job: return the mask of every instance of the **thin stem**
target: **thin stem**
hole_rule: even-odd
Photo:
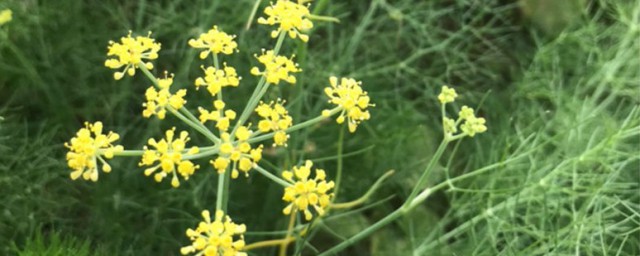
[[[329,116],[326,117],[322,115],[320,115],[314,118],[301,123],[299,123],[290,127],[285,130],[286,133],[288,133],[308,127],[326,119],[342,110],[339,106],[329,111]],[[258,136],[248,139],[248,143],[253,143],[270,139],[274,136],[275,132],[271,132],[263,135]]]
[[[144,150],[125,150],[118,152],[114,152],[113,155],[116,156],[141,156],[144,152]]]
[[[184,112],[187,116],[183,115],[171,106],[165,107],[174,115],[179,118],[183,121],[188,125],[195,129],[213,142],[218,143],[221,141],[216,136],[201,123],[200,123],[198,119],[189,112],[186,108],[182,107],[179,111]],[[147,77],[147,78],[151,80],[155,87],[159,87],[157,79],[144,65],[138,65],[140,69]]]
[[[260,4],[261,0],[255,0],[255,3],[253,7],[250,15],[247,21],[245,28],[245,30],[249,30],[251,26],[253,20],[256,14]]]
[[[254,169],[260,173],[273,181],[285,187],[288,187],[292,185],[292,184],[280,178],[266,170],[256,164],[255,166],[254,164]]]
[[[370,188],[364,195],[357,199],[353,201],[342,203],[331,204],[330,207],[332,209],[340,209],[351,208],[358,205],[362,204],[368,200],[379,187],[382,183],[385,180],[389,177],[394,174],[395,170],[390,170],[381,176]]]
[[[287,233],[284,239],[285,241],[289,239],[291,236],[292,231],[293,233],[293,229],[295,222],[295,221],[297,214],[297,210],[293,212],[292,211],[290,218],[289,225],[288,223]],[[287,246],[288,248],[288,243],[282,243],[280,246],[280,251],[279,256],[286,256]]]
[[[231,134],[232,139],[233,138],[237,129],[245,123],[262,97],[266,92],[269,86],[264,75],[263,75],[255,89],[248,103],[242,113]],[[286,33],[281,33],[277,40],[276,45],[274,49],[274,55],[278,55],[280,49],[284,40]]]
[[[342,174],[343,164],[343,147],[344,135],[345,125],[343,124],[340,129],[338,141],[337,156],[337,167],[335,183],[333,200],[335,200],[338,196],[339,189],[340,187]]]
[[[210,140],[215,143],[219,143],[220,140],[209,130],[205,128],[202,124],[198,122],[198,123],[192,121],[188,118],[177,111],[173,108],[169,106],[166,108],[173,114],[187,124],[202,134]]]
[[[279,239],[262,241],[249,244],[244,247],[243,246],[243,251],[247,251],[260,248],[273,246],[277,246],[290,243],[296,240],[296,238],[294,237],[290,237],[287,239]]]
[[[219,173],[218,176],[218,183],[217,187],[216,204],[216,210],[222,210],[223,199],[223,195],[225,194],[224,188],[224,184],[225,180],[224,176],[226,172],[226,171],[222,173]]]
[[[367,237],[374,232],[385,226],[404,214],[404,212],[401,207],[377,222],[352,237],[345,240],[339,244],[326,251],[322,253],[318,254],[318,256],[325,256],[334,255],[339,252],[350,246],[360,240]]]
[[[447,139],[443,139],[443,140],[437,149],[434,155],[423,172],[420,178],[413,189],[411,193],[407,199],[406,202],[412,201],[423,187],[427,181],[432,170],[435,165],[441,157],[445,149],[449,142]]]

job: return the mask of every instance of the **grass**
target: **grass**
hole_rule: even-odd
[[[304,256],[316,254],[357,233],[397,208],[410,192],[441,139],[440,116],[436,96],[442,84],[454,85],[460,94],[459,104],[478,105],[479,114],[487,119],[489,131],[449,147],[429,185],[449,180],[450,186],[436,193],[414,212],[344,251],[343,255],[640,255],[640,195],[639,191],[640,81],[640,4],[632,2],[576,1],[579,11],[571,22],[549,23],[519,6],[501,1],[317,1],[323,15],[338,17],[341,23],[316,22],[309,46],[287,42],[285,50],[296,54],[304,73],[295,87],[281,86],[266,97],[287,97],[295,120],[306,120],[326,106],[321,93],[329,75],[351,76],[361,80],[377,106],[372,109],[372,119],[344,138],[344,175],[338,201],[348,201],[361,196],[376,179],[391,168],[397,171],[363,209],[343,212],[324,223],[301,250]],[[199,73],[197,53],[186,46],[186,41],[215,24],[238,35],[241,52],[226,61],[237,66],[247,86],[255,81],[247,72],[256,52],[271,44],[267,29],[254,23],[249,31],[243,30],[255,1],[128,1],[0,1],[14,11],[14,21],[2,26],[9,36],[0,40],[0,137],[0,254],[44,255],[67,248],[73,254],[173,255],[188,242],[183,230],[196,224],[200,210],[215,207],[217,179],[202,171],[177,190],[143,177],[135,159],[115,159],[112,174],[102,176],[98,183],[70,182],[62,146],[85,121],[99,120],[120,133],[127,148],[140,148],[146,139],[178,123],[170,117],[165,123],[141,118],[141,101],[148,83],[140,76],[114,82],[111,71],[103,67],[107,42],[124,35],[130,29],[140,34],[150,30],[163,45],[157,71],[167,69],[176,73],[176,82],[187,89]],[[230,207],[235,221],[249,225],[248,243],[275,237],[262,231],[284,230],[287,220],[281,214],[281,188],[257,176],[233,182]],[[329,123],[293,134],[287,151],[270,152],[264,161],[286,169],[308,158],[335,176],[339,126]],[[242,85],[230,107],[239,110],[251,91]],[[499,167],[473,178],[454,180],[467,173],[496,163]],[[207,103],[207,97],[190,89],[188,107]],[[256,250],[252,255],[274,255],[275,249]],[[195,144],[206,139],[193,136]]]

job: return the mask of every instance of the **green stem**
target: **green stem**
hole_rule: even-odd
[[[318,254],[318,256],[324,256],[335,255],[336,253],[341,251],[355,243],[369,236],[369,235],[390,223],[404,214],[402,207],[401,207],[377,222],[352,237],[345,240],[339,244],[326,251],[322,253]]]
[[[197,123],[192,121],[187,117],[183,115],[170,106],[167,106],[167,109],[173,114],[187,124],[202,134],[210,140],[215,143],[219,143],[220,141],[214,134],[200,123],[199,122]]]
[[[339,134],[337,150],[337,167],[335,183],[334,192],[334,196],[332,200],[332,201],[336,199],[338,197],[339,187],[340,189],[341,180],[343,165],[343,144],[344,136],[345,124],[341,125]]]
[[[384,180],[385,180],[389,177],[394,174],[395,170],[390,170],[381,176],[370,188],[364,195],[357,199],[353,201],[349,202],[332,204],[330,206],[331,209],[340,209],[351,208],[358,205],[365,203],[371,196],[377,190]]]
[[[260,173],[273,181],[285,187],[293,186],[292,185],[292,184],[280,178],[266,170],[256,164],[255,166],[254,164],[254,169]]]
[[[406,201],[410,202],[416,197],[418,193],[424,186],[427,181],[432,170],[435,165],[440,159],[449,142],[447,139],[443,139],[443,140],[437,149],[434,155],[423,172],[421,176]]]
[[[322,115],[319,116],[301,123],[299,123],[290,127],[285,130],[286,133],[288,133],[308,127],[326,119],[342,110],[340,107],[333,108],[335,109],[330,110],[329,116],[326,117]],[[271,132],[266,134],[254,137],[249,139],[248,142],[251,143],[267,140],[273,137],[275,133]]]
[[[264,75],[263,75],[250,98],[248,103],[242,113],[231,134],[232,139],[233,138],[238,128],[244,124],[254,110],[256,106],[259,102],[262,97],[266,92],[269,86]],[[280,49],[284,40],[286,33],[281,33],[277,40],[276,45],[274,49],[274,55],[278,55]]]
[[[198,119],[190,113],[187,109],[183,107],[179,110],[187,115],[187,116],[181,114],[175,109],[170,106],[165,107],[174,115],[179,118],[183,121],[188,125],[195,129],[213,142],[218,144],[221,140],[218,138],[201,123],[200,123]],[[138,65],[140,70],[144,73],[147,78],[151,80],[155,87],[158,87],[158,82],[156,77],[143,65]]]
[[[245,30],[249,30],[251,26],[253,20],[256,14],[260,4],[261,0],[255,0],[255,3],[253,7],[250,15],[247,21],[245,28]]]
[[[224,180],[223,193],[221,197],[222,199],[222,210],[225,212],[227,212],[227,208],[229,199],[230,192],[229,194],[230,182],[230,171],[225,171],[227,172],[223,173],[222,177]],[[236,166],[232,167],[235,168],[235,167]]]
[[[118,152],[114,152],[114,156],[141,156],[144,152],[144,150],[125,150]]]
[[[224,172],[219,174],[218,177],[218,182],[217,193],[216,198],[217,196],[216,203],[216,210],[221,210],[225,211],[222,208],[223,202],[223,198],[225,193],[224,188],[225,178],[225,174],[227,171]]]

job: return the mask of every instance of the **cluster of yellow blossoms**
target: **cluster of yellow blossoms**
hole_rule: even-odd
[[[166,115],[166,109],[169,105],[174,109],[181,109],[187,101],[183,99],[186,95],[186,89],[177,90],[176,94],[171,94],[170,89],[173,82],[173,75],[169,76],[165,73],[165,79],[157,78],[157,83],[160,90],[156,90],[152,85],[146,90],[145,95],[147,102],[142,104],[145,109],[143,111],[143,116],[147,118],[155,114],[160,119],[164,119]]]
[[[232,141],[230,134],[225,132],[221,134],[222,143],[220,146],[220,150],[218,158],[210,162],[219,173],[224,173],[231,163],[232,167],[231,178],[238,178],[238,169],[244,172],[246,177],[251,169],[252,169],[254,164],[260,161],[262,157],[262,144],[256,148],[252,148],[250,144],[246,141],[252,136],[252,131],[244,126],[240,126],[235,134],[237,141]]]
[[[259,131],[264,133],[274,131],[274,144],[278,146],[286,146],[286,143],[289,137],[284,130],[292,126],[293,122],[292,117],[288,113],[287,109],[282,105],[285,103],[284,100],[278,99],[276,102],[272,101],[268,104],[261,102],[259,106],[255,110],[259,116],[264,119],[259,121],[258,126]]]
[[[341,108],[341,112],[336,121],[342,124],[345,120],[345,116],[348,120],[348,127],[350,132],[354,132],[360,123],[370,118],[370,114],[367,108],[374,105],[370,103],[370,99],[366,92],[361,87],[361,82],[358,82],[351,78],[342,78],[338,84],[338,77],[330,77],[330,87],[325,88],[326,95],[330,98],[329,102],[338,106]],[[325,110],[322,115],[329,116],[329,110]]]
[[[178,187],[180,184],[178,177],[178,172],[186,181],[200,166],[194,165],[191,161],[183,159],[183,155],[192,155],[198,153],[199,147],[193,147],[186,151],[186,143],[189,141],[188,132],[182,131],[179,137],[174,139],[175,135],[175,128],[166,131],[166,137],[158,141],[152,138],[148,140],[148,144],[156,149],[152,150],[145,145],[140,166],[152,166],[144,171],[145,176],[149,176],[155,172],[154,178],[157,182],[161,182],[168,174],[172,174],[171,186]],[[155,173],[159,168],[160,172]],[[157,161],[159,163],[154,165]]]
[[[225,103],[221,100],[215,100],[213,103],[214,109],[213,111],[209,111],[201,107],[199,107],[200,116],[199,119],[201,123],[205,123],[207,121],[216,121],[216,127],[221,131],[227,131],[229,128],[231,120],[234,120],[236,117],[236,112],[230,109],[224,111]]]
[[[2,25],[6,23],[11,21],[12,19],[12,12],[10,9],[6,9],[1,11],[0,12],[0,25]]]
[[[198,39],[192,39],[188,41],[189,46],[198,49],[204,49],[199,56],[201,59],[205,59],[211,53],[216,54],[220,53],[228,55],[232,54],[234,50],[237,51],[237,44],[234,40],[236,35],[229,35],[221,31],[219,31],[217,26],[213,26],[213,28],[206,33],[201,34]]]
[[[65,147],[69,148],[66,158],[68,162],[68,166],[73,170],[70,175],[71,179],[75,180],[81,176],[86,180],[97,181],[99,176],[97,168],[99,160],[102,164],[102,169],[105,173],[109,173],[112,169],[110,165],[105,162],[104,158],[109,159],[113,158],[115,153],[125,150],[121,145],[115,145],[111,144],[119,139],[119,135],[113,132],[109,132],[103,135],[103,125],[100,121],[93,124],[86,122],[85,127],[79,130],[69,143],[65,143]]]
[[[114,73],[114,77],[117,81],[124,76],[125,72],[131,76],[135,75],[135,69],[140,67],[140,65],[144,65],[145,68],[150,70],[154,68],[152,62],[144,62],[144,60],[154,60],[158,58],[158,51],[160,50],[161,44],[155,42],[155,40],[149,37],[151,33],[147,36],[143,36],[131,37],[131,30],[127,36],[120,39],[120,43],[112,41],[109,42],[109,44],[107,56],[112,56],[116,57],[105,61],[105,66],[114,69],[119,69],[124,66],[123,71]]]
[[[195,81],[196,90],[202,86],[206,86],[211,95],[214,96],[220,92],[222,88],[228,86],[237,87],[241,79],[237,74],[235,68],[229,67],[224,63],[224,69],[217,69],[213,67],[208,67],[205,69],[203,68],[205,74],[204,78],[198,77]]]
[[[256,76],[263,75],[265,76],[267,83],[277,85],[282,80],[283,80],[291,84],[296,84],[296,77],[289,73],[294,73],[301,72],[297,64],[293,62],[293,55],[290,59],[283,56],[276,56],[273,50],[266,51],[262,50],[262,55],[256,57],[260,63],[262,63],[265,67],[264,71],[260,71],[258,67],[253,67],[251,70],[251,74]]]
[[[275,38],[283,32],[287,33],[292,39],[299,38],[304,42],[308,42],[309,38],[308,35],[301,33],[313,28],[313,23],[309,20],[310,12],[307,6],[301,3],[290,1],[281,1],[281,0],[265,8],[264,13],[269,17],[265,18],[261,17],[257,20],[259,24],[274,25],[279,24],[279,27],[271,32],[271,37]]]
[[[326,207],[330,204],[333,194],[328,192],[335,186],[334,181],[326,182],[326,174],[324,170],[320,169],[316,169],[316,174],[314,179],[310,179],[311,169],[313,165],[312,161],[307,160],[304,166],[294,167],[292,171],[283,171],[282,177],[293,184],[285,188],[283,200],[291,203],[283,209],[283,213],[287,215],[297,211],[303,212],[306,220],[311,220],[313,215],[309,209],[309,205],[314,208],[318,215],[323,215]]]
[[[284,171],[281,178],[266,171],[258,165],[262,158],[263,144],[254,146],[250,144],[273,138],[273,146],[287,146],[288,132],[306,127],[338,113],[337,124],[347,121],[349,130],[353,133],[361,122],[369,119],[370,98],[362,88],[362,83],[351,78],[330,77],[325,93],[335,108],[323,111],[320,117],[295,125],[286,107],[285,100],[261,101],[267,89],[283,81],[293,85],[298,81],[294,75],[302,71],[294,60],[295,56],[287,57],[278,53],[286,36],[308,43],[309,37],[306,33],[313,27],[308,1],[277,0],[264,9],[265,17],[260,17],[257,23],[275,26],[270,36],[278,40],[273,50],[262,50],[261,55],[254,55],[261,66],[250,68],[250,74],[262,77],[245,109],[239,116],[233,109],[227,109],[222,92],[224,87],[238,87],[242,79],[233,67],[224,62],[219,63],[220,55],[229,55],[238,52],[235,35],[229,35],[216,26],[187,42],[190,47],[200,50],[199,57],[203,60],[212,55],[213,65],[208,67],[201,66],[204,76],[194,79],[195,90],[205,86],[212,98],[212,109],[198,107],[199,117],[195,117],[185,106],[187,90],[183,89],[171,92],[174,76],[165,71],[164,78],[154,77],[150,71],[155,67],[151,61],[157,59],[161,45],[148,35],[134,37],[131,32],[117,42],[110,40],[104,66],[116,70],[113,76],[118,81],[126,74],[134,76],[138,68],[154,83],[145,92],[142,114],[146,119],[154,115],[164,120],[168,112],[176,116],[210,140],[214,145],[188,148],[189,133],[183,130],[177,134],[175,128],[167,130],[164,138],[158,140],[151,138],[142,151],[126,150],[120,145],[112,145],[120,137],[112,132],[102,134],[102,123],[86,124],[66,146],[70,149],[67,157],[72,179],[82,178],[94,181],[98,179],[97,162],[101,161],[103,171],[108,172],[112,170],[105,160],[118,156],[142,156],[138,166],[145,166],[144,175],[153,176],[155,181],[160,182],[170,175],[172,187],[179,187],[181,180],[187,180],[201,167],[191,161],[207,157],[211,166],[220,176],[218,192],[224,193],[224,178],[237,178],[241,172],[248,176],[251,170],[256,169],[267,177],[284,186],[283,201],[288,204],[283,210],[283,214],[297,217],[300,212],[307,221],[324,214],[333,197],[334,181],[327,181],[325,170],[315,169],[315,177],[311,178],[313,162],[307,160],[304,165],[293,167],[293,171]],[[245,225],[234,224],[219,204],[213,221],[208,210],[202,212],[204,221],[199,223],[196,229],[188,229],[186,233],[193,243],[180,249],[182,254],[243,256]],[[480,122],[473,116],[465,116],[466,122],[461,129],[477,132]],[[248,120],[253,112],[260,118],[254,131]],[[217,131],[210,131],[205,124],[209,121],[214,121]]]
[[[186,235],[191,239],[192,244],[181,248],[181,253],[185,255],[198,252],[197,255],[214,256],[247,256],[247,253],[241,252],[245,245],[243,234],[246,232],[246,225],[234,223],[230,217],[226,215],[220,210],[216,211],[215,218],[212,222],[209,210],[203,210],[202,215],[204,221],[199,223],[195,230],[190,228],[186,231]]]
[[[443,121],[443,129],[447,138],[453,138],[460,135],[456,134],[458,131],[458,125],[464,121],[460,128],[462,131],[462,135],[473,137],[478,133],[486,132],[487,128],[485,125],[486,120],[480,117],[476,117],[473,109],[465,105],[461,109],[458,114],[458,119],[456,120],[447,117],[444,110],[445,110],[445,104],[454,102],[458,95],[454,89],[444,85],[441,92],[438,96],[438,100],[440,101],[442,107]]]

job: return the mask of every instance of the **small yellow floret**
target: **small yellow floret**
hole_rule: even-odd
[[[299,211],[303,212],[307,221],[312,219],[313,215],[309,209],[309,205],[313,207],[319,216],[323,215],[334,194],[328,192],[335,186],[334,181],[326,182],[326,174],[324,170],[316,169],[316,175],[314,179],[309,179],[311,172],[312,162],[307,160],[304,166],[294,167],[292,171],[283,171],[282,177],[293,184],[285,188],[283,198],[285,202],[291,203],[283,209],[283,213],[286,215]]]
[[[165,71],[165,79],[158,78],[158,87],[160,87],[159,92],[153,85],[146,90],[145,95],[147,102],[142,104],[144,108],[143,112],[143,116],[147,118],[155,114],[160,119],[164,119],[166,115],[166,108],[169,106],[176,110],[182,108],[187,101],[183,99],[186,95],[186,90],[184,89],[178,90],[175,95],[170,93],[170,88],[173,82],[173,74],[169,77]]]
[[[260,132],[269,132],[274,131],[274,146],[287,146],[286,143],[289,137],[284,130],[292,126],[293,122],[292,118],[284,106],[285,101],[280,99],[276,101],[272,101],[268,104],[262,102],[257,106],[255,110],[259,116],[263,118],[258,124],[258,128]]]
[[[341,113],[336,120],[339,124],[345,122],[345,116],[348,121],[348,127],[350,132],[354,132],[359,124],[363,121],[370,119],[370,114],[367,108],[375,105],[370,103],[370,99],[366,91],[362,90],[362,83],[351,78],[342,78],[338,84],[338,77],[330,77],[330,83],[331,87],[326,87],[324,91],[329,98],[329,102],[338,106],[342,109]],[[330,111],[324,110],[322,115],[328,115]]]
[[[124,76],[125,72],[131,76],[135,75],[135,69],[143,65],[149,70],[153,69],[153,64],[150,62],[146,62],[143,60],[154,60],[158,58],[158,52],[161,48],[161,44],[155,42],[155,39],[150,38],[151,32],[145,37],[143,36],[131,37],[131,30],[127,36],[128,37],[122,37],[119,42],[110,41],[109,43],[107,56],[112,56],[116,57],[105,60],[105,66],[114,69],[119,69],[123,67],[122,71],[114,73],[114,77],[117,81]]]
[[[205,59],[210,53],[216,54],[220,53],[228,55],[232,54],[234,50],[237,51],[237,44],[234,40],[236,36],[228,34],[219,30],[217,26],[213,26],[213,28],[206,33],[201,34],[197,39],[190,39],[188,42],[189,46],[198,49],[203,49],[199,56],[201,59]]]
[[[144,170],[144,173],[147,177],[154,173],[154,178],[157,182],[161,182],[169,173],[173,175],[171,183],[172,187],[178,187],[180,183],[178,178],[178,174],[182,176],[186,181],[199,167],[188,160],[183,160],[183,155],[192,155],[198,153],[199,149],[195,146],[186,151],[186,143],[190,140],[186,131],[182,131],[179,137],[174,139],[175,135],[175,128],[166,131],[166,137],[158,141],[152,138],[148,140],[148,144],[156,149],[152,150],[145,145],[140,166],[153,166]],[[157,161],[158,163],[154,165]]]
[[[213,102],[214,110],[209,111],[201,107],[199,109],[200,115],[199,120],[203,123],[210,120],[216,122],[216,127],[221,131],[227,131],[230,125],[230,121],[236,119],[236,113],[232,110],[224,110],[226,104],[220,100],[216,100]]]
[[[205,69],[202,67],[204,71],[205,75],[204,77],[198,77],[195,81],[196,90],[202,86],[206,86],[211,95],[214,96],[220,92],[222,88],[228,86],[237,87],[239,83],[242,78],[237,75],[235,68],[228,66],[224,63],[224,69],[217,69],[213,67],[208,67]]]
[[[7,9],[0,11],[0,25],[2,25],[11,21],[12,19],[12,12],[10,9]]]
[[[247,141],[253,132],[246,127],[241,125],[236,131],[235,136],[237,140],[233,141],[231,139],[231,135],[225,131],[220,136],[222,141],[220,148],[219,156],[214,160],[209,161],[217,171],[219,173],[224,173],[231,164],[232,168],[231,177],[235,179],[239,176],[239,171],[244,172],[246,177],[248,177],[248,173],[253,167],[253,165],[260,161],[262,156],[262,144],[253,149]]]
[[[443,104],[450,103],[455,101],[455,99],[458,95],[454,89],[447,86],[443,86],[442,89],[441,93],[438,96],[438,100]]]
[[[245,246],[244,236],[243,235],[246,231],[246,225],[234,223],[230,217],[226,215],[220,210],[216,211],[214,220],[212,221],[209,210],[204,210],[202,213],[203,221],[198,224],[196,229],[189,228],[186,232],[187,237],[192,241],[190,246],[181,247],[180,254],[187,255],[193,253],[197,253],[197,255],[216,256],[248,256],[242,250]]]
[[[276,85],[282,80],[283,80],[291,84],[296,84],[296,77],[289,73],[294,73],[301,72],[301,69],[298,68],[298,64],[293,62],[294,55],[290,59],[283,56],[275,55],[273,50],[267,51],[263,50],[261,55],[256,57],[260,63],[262,63],[265,67],[264,71],[260,71],[258,67],[253,67],[250,74],[258,76],[262,75],[265,76],[267,83]]]
[[[104,172],[107,173],[111,171],[111,166],[104,160],[113,158],[115,153],[125,150],[121,145],[113,145],[112,143],[119,139],[119,135],[111,131],[106,134],[102,134],[103,126],[102,122],[96,122],[92,124],[85,122],[85,128],[80,129],[76,134],[76,136],[71,139],[69,143],[65,143],[65,147],[69,148],[66,158],[69,166],[73,170],[70,175],[71,179],[75,180],[81,177],[86,180],[98,181],[98,160],[102,163]]]
[[[271,32],[271,37],[276,38],[281,33],[287,33],[292,39],[299,38],[304,42],[308,42],[309,38],[308,35],[301,33],[307,31],[313,28],[313,23],[307,18],[311,15],[308,6],[300,3],[284,0],[279,0],[274,4],[272,3],[271,5],[265,8],[264,13],[269,17],[265,18],[261,17],[257,20],[259,24],[274,25],[279,24],[279,27]]]

